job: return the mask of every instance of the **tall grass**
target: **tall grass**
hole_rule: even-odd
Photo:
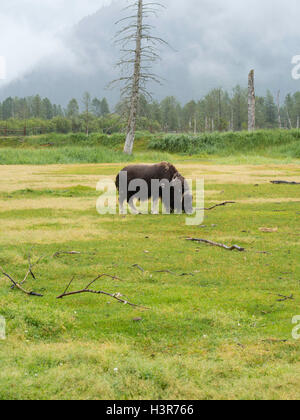
[[[110,135],[99,133],[93,133],[88,136],[83,133],[74,133],[66,134],[52,133],[43,135],[23,137],[10,137],[6,138],[0,137],[0,147],[18,147],[22,148],[48,146],[62,147],[65,146],[106,146],[111,148],[125,144],[125,133],[117,133]],[[136,141],[139,142],[141,141],[146,142],[150,141],[155,136],[147,132],[136,132]]]
[[[61,148],[56,147],[47,149],[22,149],[4,148],[0,149],[0,164],[4,165],[19,164],[30,164],[34,165],[53,164],[91,163],[106,163],[125,162],[133,160],[133,157],[128,156],[120,152],[114,151],[108,148],[100,146],[96,147],[86,146],[88,147],[69,146],[59,147]]]
[[[261,130],[250,133],[246,132],[214,133],[208,133],[195,136],[182,134],[180,135],[167,135],[161,138],[152,138],[149,142],[148,148],[156,150],[167,151],[171,153],[182,153],[191,155],[195,154],[220,155],[227,155],[245,153],[279,154],[283,156],[299,157],[300,145],[300,130]]]
[[[94,133],[87,137],[85,134],[51,134],[21,138],[0,138],[0,164],[57,164],[80,163],[112,163],[132,161],[148,162],[164,160],[176,161],[184,156],[190,156],[189,159],[211,156],[225,157],[252,156],[271,158],[279,158],[296,159],[300,158],[300,130],[262,130],[253,132],[207,133],[198,135],[178,134],[161,135],[144,132],[137,132],[134,151],[135,155],[130,157],[122,153],[125,136],[122,132],[111,135]]]

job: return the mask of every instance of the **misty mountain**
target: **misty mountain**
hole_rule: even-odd
[[[288,21],[288,16],[282,16],[282,10],[273,3],[270,20],[263,13],[271,3],[267,0],[258,13],[258,9],[245,14],[244,8],[231,0],[225,3],[219,0],[207,1],[190,0],[186,2],[174,2],[168,2],[168,8],[160,13],[156,22],[156,34],[168,41],[171,47],[163,47],[161,51],[162,61],[155,65],[154,71],[164,79],[163,86],[149,86],[157,100],[172,94],[182,101],[200,98],[212,88],[221,86],[230,91],[237,83],[246,86],[248,73],[251,68],[255,68],[257,89],[258,93],[264,94],[268,88],[275,92],[279,89],[284,93],[300,90],[300,82],[291,78],[291,58],[298,53],[296,36],[298,25],[294,21],[292,11],[288,12],[292,20]],[[0,89],[0,100],[8,96],[26,96],[38,94],[48,97],[54,102],[64,105],[73,97],[80,99],[84,91],[88,91],[94,96],[101,97],[106,96],[113,104],[119,100],[119,90],[106,90],[107,83],[119,76],[114,66],[118,56],[118,49],[113,43],[113,37],[117,29],[114,23],[123,16],[122,9],[123,0],[118,0],[81,20],[77,25],[59,35],[62,47],[57,53],[46,56],[30,71]],[[275,19],[283,19],[285,24],[279,26]]]

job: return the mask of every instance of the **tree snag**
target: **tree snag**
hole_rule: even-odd
[[[255,95],[254,74],[254,70],[251,70],[249,74],[248,81],[248,131],[251,132],[255,130]]]
[[[277,107],[278,117],[278,121],[279,129],[282,129],[281,115],[280,108],[280,89],[277,94]]]
[[[136,0],[124,10],[133,10],[132,15],[119,20],[117,24],[125,22],[124,27],[115,35],[116,43],[120,45],[120,51],[122,55],[117,65],[121,70],[122,77],[112,82],[111,86],[117,82],[121,82],[124,86],[121,90],[121,96],[129,109],[127,132],[124,149],[124,153],[131,155],[133,150],[140,97],[141,93],[151,98],[151,95],[145,86],[149,81],[160,83],[159,78],[150,71],[153,63],[160,59],[159,52],[157,48],[157,44],[167,44],[165,41],[158,37],[152,35],[153,25],[144,21],[152,15],[157,16],[157,9],[164,6],[157,2],[146,2],[143,0]]]

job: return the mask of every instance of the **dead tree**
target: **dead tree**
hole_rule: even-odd
[[[280,110],[280,91],[279,89],[277,96],[277,104],[278,116],[278,120],[279,128],[282,129],[281,115]]]
[[[83,96],[82,100],[84,107],[84,118],[86,129],[86,135],[89,136],[89,127],[90,117],[91,99],[91,95],[87,92],[85,92]]]
[[[255,130],[255,95],[254,74],[254,70],[251,70],[249,74],[248,81],[248,131],[250,132]]]
[[[288,108],[288,106],[286,109],[288,121],[289,127],[292,131],[293,128],[292,121],[291,122],[290,114]]]
[[[121,77],[111,83],[121,82],[123,86],[121,90],[121,95],[128,105],[129,109],[129,113],[126,140],[123,153],[132,154],[134,144],[139,102],[139,99],[141,94],[151,98],[151,95],[147,89],[147,82],[154,82],[160,83],[158,76],[151,72],[151,68],[153,63],[160,59],[158,44],[167,44],[165,41],[158,37],[152,35],[154,27],[146,20],[152,16],[157,16],[158,8],[163,7],[160,3],[152,2],[146,2],[143,0],[136,0],[124,10],[133,11],[131,15],[120,20],[116,23],[125,25],[116,35],[115,40],[120,47],[121,57],[117,65],[121,70]]]

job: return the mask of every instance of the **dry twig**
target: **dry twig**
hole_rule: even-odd
[[[135,264],[131,267],[136,268],[138,268],[141,272],[145,272],[145,269],[144,271],[143,267],[139,266],[141,265]]]
[[[225,206],[228,204],[236,204],[236,202],[232,201],[225,201],[225,202],[218,204],[215,205],[209,208],[204,208],[204,210],[209,211],[210,211],[218,207]]]
[[[53,258],[59,257],[61,255],[81,255],[81,252],[73,251],[63,251],[61,252],[60,251],[56,252],[53,256]]]
[[[22,285],[25,283],[29,275],[35,280],[36,280],[36,278],[33,272],[33,268],[40,263],[40,262],[44,257],[45,256],[41,256],[36,262],[32,264],[31,260],[31,256],[29,252],[28,257],[28,263],[29,267],[27,272],[23,280],[18,284]],[[12,285],[11,289],[13,289],[17,286],[13,285]]]
[[[26,290],[8,274],[4,271],[2,267],[0,265],[0,269],[3,275],[10,280],[13,284],[13,286],[17,288],[24,293],[30,296],[43,297],[43,295],[30,291],[32,292],[30,292]],[[23,281],[28,277],[25,276],[25,278]]]
[[[97,291],[89,288],[96,282],[96,281],[104,277],[108,277],[112,279],[119,279],[115,276],[113,276],[106,274],[101,274],[89,283],[86,287],[82,289],[77,291],[69,292],[68,291],[74,279],[75,278],[72,279],[65,290],[63,294],[57,296],[57,299],[62,299],[66,297],[85,293],[89,293],[108,296],[114,299],[123,304],[138,308],[144,309],[148,309],[150,308],[143,307],[129,302],[123,299],[122,300],[122,295],[120,293],[116,293],[112,294],[104,291]]]
[[[284,181],[280,181],[280,180],[278,181],[269,181],[273,184],[278,185],[282,184],[291,185],[300,185],[300,183],[298,182]]]
[[[246,249],[236,245],[234,245],[229,247],[229,246],[219,243],[216,243],[205,239],[191,238],[186,238],[187,241],[197,242],[199,243],[203,243],[218,247],[225,249],[229,251],[238,250],[236,251],[242,252]]]
[[[280,302],[284,302],[288,300],[294,300],[294,297],[292,293],[290,296],[286,296],[279,294],[276,296],[283,298],[276,301]]]
[[[236,202],[232,201],[226,201],[221,203],[211,206],[213,207],[205,208],[198,208],[195,210],[202,211],[200,210],[210,211],[218,207],[226,206],[228,204],[236,204]]]
[[[154,273],[166,274],[170,274],[176,276],[182,277],[187,276],[194,276],[194,273],[183,273],[179,274],[171,271],[169,270],[157,270],[159,271],[154,271]]]

